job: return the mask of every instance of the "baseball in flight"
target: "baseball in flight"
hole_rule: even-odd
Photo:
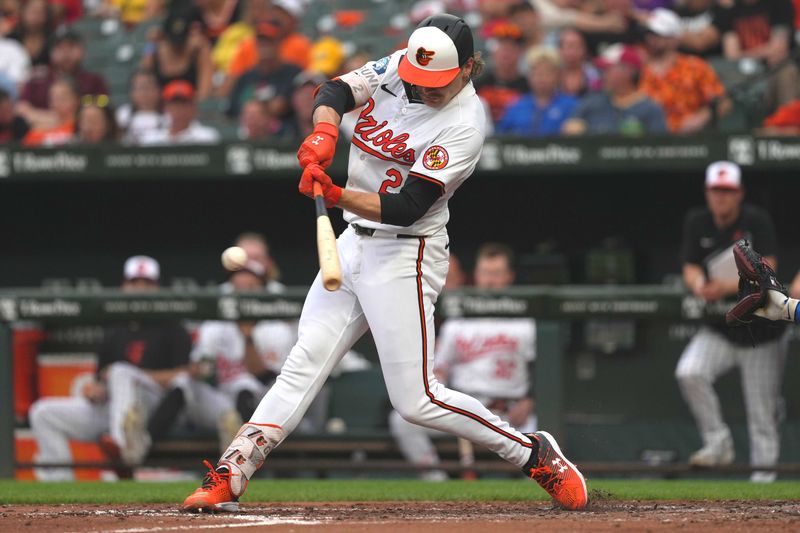
[[[248,259],[247,254],[243,248],[237,246],[233,246],[228,248],[222,253],[221,260],[223,266],[226,270],[235,271],[243,269]]]

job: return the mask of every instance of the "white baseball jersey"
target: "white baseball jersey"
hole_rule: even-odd
[[[213,358],[216,364],[217,380],[219,384],[227,383],[247,372],[244,366],[245,346],[245,339],[235,322],[219,321],[206,321],[199,327],[197,340],[191,355],[191,361],[196,362],[206,358]],[[295,340],[295,335],[291,327],[284,321],[266,320],[257,323],[253,330],[253,340],[257,351],[268,370],[278,373]]]
[[[482,319],[471,318],[467,319],[448,319],[440,330],[436,353],[436,367],[448,370],[450,384],[454,389],[476,395],[494,398],[517,399],[527,395],[529,388],[528,362],[535,360],[536,323],[530,319],[502,319],[490,318]]]
[[[436,109],[410,98],[397,72],[399,62],[405,54],[405,48],[377,61],[373,61],[339,78],[351,87],[357,108],[362,108],[352,136],[346,189],[364,192],[398,193],[409,175],[434,183],[441,188],[441,196],[431,207],[426,214],[409,227],[394,226],[371,221],[345,211],[343,216],[347,222],[395,233],[419,235],[432,235],[443,229],[449,218],[447,203],[457,188],[472,174],[480,155],[485,136],[486,118],[480,101],[471,82],[444,107]]]

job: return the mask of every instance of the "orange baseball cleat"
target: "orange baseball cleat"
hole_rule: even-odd
[[[588,502],[588,495],[585,479],[575,465],[565,458],[553,436],[543,430],[527,436],[538,443],[538,453],[530,459],[522,470],[533,479],[560,504],[564,507],[571,510],[579,510],[585,508]]]
[[[201,487],[195,490],[183,503],[182,510],[193,512],[236,512],[239,508],[238,498],[233,493],[230,486],[231,473],[227,471],[216,471],[207,459],[203,464],[210,469],[204,477]]]

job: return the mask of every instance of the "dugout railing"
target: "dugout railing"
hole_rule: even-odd
[[[628,432],[626,439],[643,443],[643,460],[593,464],[591,471],[623,473],[654,469],[666,474],[686,472],[686,468],[674,458],[658,459],[659,450],[646,450],[654,442],[697,438],[690,419],[684,419],[673,435],[661,433],[666,419],[659,419],[658,408],[669,401],[671,409],[686,412],[682,402],[664,392],[676,389],[672,375],[664,375],[663,368],[672,368],[679,352],[672,348],[657,374],[655,360],[650,354],[669,343],[660,336],[676,336],[670,342],[680,348],[703,315],[724,313],[725,303],[709,307],[674,286],[619,286],[515,287],[509,291],[489,292],[462,290],[443,294],[436,307],[440,317],[533,317],[537,325],[535,386],[539,424],[588,458],[596,454],[611,457],[606,448],[619,447],[618,431]],[[221,293],[215,289],[184,292],[161,291],[153,294],[128,294],[115,290],[95,292],[57,292],[38,290],[0,290],[0,475],[3,479],[15,476],[14,436],[12,326],[16,322],[35,322],[42,325],[97,324],[136,319],[165,319],[178,320],[297,319],[307,290],[294,287],[279,295]],[[358,465],[332,461],[318,465],[320,469],[385,470],[397,467],[399,461]],[[595,357],[610,357],[595,363],[594,379],[581,381],[590,372],[584,360],[592,349]],[[799,472],[792,453],[779,469],[784,472]],[[741,464],[727,470],[735,473],[749,470]],[[793,425],[788,440],[795,443],[798,433]],[[646,415],[651,409],[655,418],[652,422]],[[734,384],[728,384],[729,392],[737,392]],[[624,412],[640,413],[626,418]],[[455,470],[459,465],[446,465]]]

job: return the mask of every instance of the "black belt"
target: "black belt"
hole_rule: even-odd
[[[368,228],[355,224],[351,224],[352,227],[357,235],[362,236],[367,236],[372,237],[376,230],[373,228]],[[425,238],[425,236],[414,235],[406,234],[395,234],[395,237],[399,239],[408,239]]]

